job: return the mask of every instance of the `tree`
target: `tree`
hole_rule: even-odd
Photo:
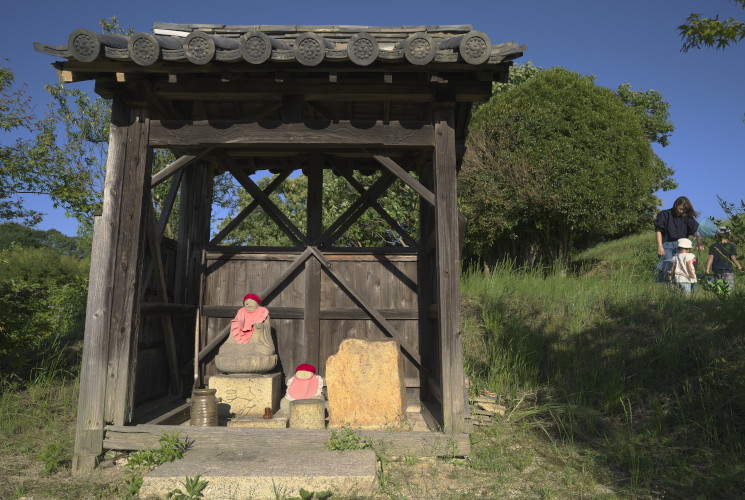
[[[677,27],[683,41],[682,51],[686,52],[692,48],[713,47],[717,49],[723,49],[744,39],[745,35],[745,22],[732,17],[720,22],[718,15],[713,18],[704,17],[697,12],[689,16],[684,24]],[[745,0],[733,0],[741,9],[745,10]]]
[[[665,185],[672,173],[653,151],[650,142],[652,135],[645,125],[641,112],[611,90],[597,86],[592,78],[560,68],[536,72],[523,82],[495,95],[474,113],[459,185],[460,204],[468,220],[466,255],[474,259],[487,261],[510,256],[524,263],[550,262],[559,257],[567,262],[572,249],[632,232],[650,221],[657,208],[656,190]]]
[[[0,144],[0,221],[20,220],[29,225],[36,225],[41,219],[41,214],[35,211],[24,207],[23,200],[18,193],[24,191],[28,185],[28,180],[19,170],[18,165],[14,160],[15,145],[8,145]],[[30,99],[26,94],[24,88],[14,88],[15,75],[10,68],[0,66],[0,129],[6,132],[30,131],[34,121],[31,111]]]

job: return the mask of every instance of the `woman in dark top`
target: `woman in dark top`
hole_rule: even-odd
[[[658,213],[655,223],[656,237],[658,249],[657,253],[662,259],[661,265],[658,265],[657,281],[664,281],[669,272],[672,265],[672,260],[678,249],[678,239],[695,235],[699,250],[704,250],[702,239],[698,231],[699,224],[695,219],[698,215],[689,199],[684,195],[675,200],[672,208],[664,210]]]

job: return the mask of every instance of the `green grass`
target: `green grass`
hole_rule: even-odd
[[[506,262],[486,272],[475,271],[464,273],[465,360],[473,391],[494,391],[507,405],[523,413],[519,427],[541,438],[557,452],[593,458],[583,465],[597,468],[599,477],[616,470],[615,492],[622,496],[730,496],[745,487],[745,341],[742,336],[745,319],[745,301],[740,280],[738,293],[724,301],[703,290],[690,299],[667,286],[652,282],[652,271],[656,258],[652,233],[630,237],[597,247],[578,256],[574,269],[520,270]],[[474,463],[486,464],[495,451],[483,446]],[[699,270],[705,265],[703,252],[699,257]]]

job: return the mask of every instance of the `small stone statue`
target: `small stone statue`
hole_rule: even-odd
[[[261,298],[255,294],[247,294],[243,301],[244,307],[239,310],[231,324],[231,332],[226,340],[221,346],[215,359],[216,368],[224,373],[265,373],[273,369],[277,364],[278,359],[271,334],[269,311],[261,305]]]
[[[300,364],[297,368],[294,376],[287,381],[287,391],[285,396],[280,402],[280,407],[287,416],[289,416],[290,401],[306,399],[311,399],[324,400],[322,392],[323,388],[323,378],[316,374],[316,368],[310,364]]]

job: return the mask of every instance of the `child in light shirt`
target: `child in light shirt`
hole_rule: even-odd
[[[671,271],[671,278],[677,286],[678,286],[687,294],[691,293],[693,286],[697,281],[697,277],[695,271],[693,263],[695,256],[692,252],[693,245],[690,239],[681,237],[678,241],[678,252],[673,258],[673,265]]]

